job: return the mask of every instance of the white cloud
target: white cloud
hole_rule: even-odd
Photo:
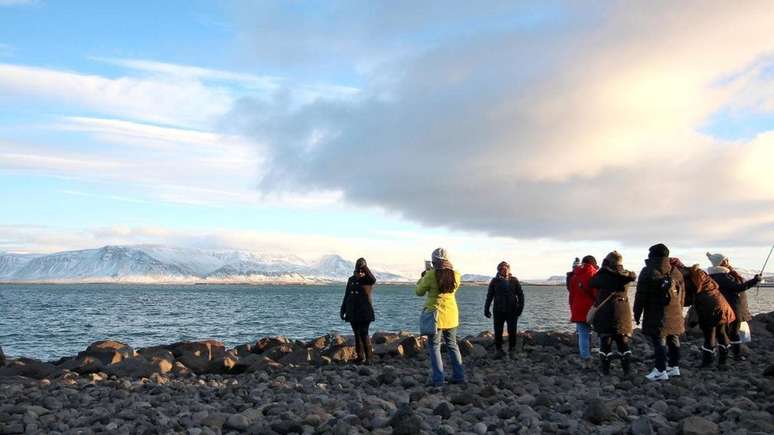
[[[774,10],[765,2],[749,2],[743,7],[722,3],[700,8],[691,3],[676,5],[629,4],[579,10],[567,7],[549,32],[516,27],[476,32],[452,31],[450,36],[436,38],[419,51],[390,60],[369,71],[361,96],[355,101],[318,101],[298,109],[242,100],[232,115],[267,146],[269,171],[262,181],[261,189],[340,189],[353,204],[378,205],[425,224],[513,237],[617,240],[638,246],[659,239],[684,245],[765,243],[774,237],[774,184],[768,140],[731,144],[699,132],[710,115],[739,102],[742,85],[729,79],[762,64],[774,47]],[[332,36],[320,31],[314,34],[317,44],[340,42],[364,29],[384,29],[372,42],[376,48],[413,40],[416,26],[384,25],[384,16],[366,14],[353,30],[349,17],[338,17],[298,36],[292,32],[293,13],[280,6],[284,20],[269,30],[289,50],[304,52],[309,31],[339,27]],[[427,32],[452,30],[462,16],[479,25],[487,13],[452,8],[426,17]],[[372,40],[366,39],[337,59],[354,70]],[[499,5],[500,14],[514,19],[526,6]],[[757,73],[753,90],[774,79]],[[414,6],[401,4],[392,11],[403,15]],[[265,41],[256,41],[257,50],[267,49]],[[314,70],[320,60],[315,58],[307,67]]]

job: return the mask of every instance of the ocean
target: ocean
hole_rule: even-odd
[[[93,342],[105,339],[118,340],[137,347],[171,343],[182,340],[218,339],[230,346],[254,341],[265,336],[284,335],[292,338],[307,339],[333,332],[352,334],[349,325],[339,319],[339,310],[344,290],[344,285],[306,286],[186,285],[73,284],[69,285],[20,285],[0,284],[0,343],[6,355],[31,357],[46,360],[77,354]],[[526,307],[519,323],[519,330],[553,331],[573,331],[575,326],[570,323],[566,289],[562,286],[524,286]],[[415,296],[413,285],[376,285],[374,296],[376,319],[370,331],[417,331],[419,315],[424,298]],[[461,322],[459,334],[465,336],[492,329],[491,320],[483,316],[486,286],[462,286],[457,295]],[[755,313],[774,311],[774,288],[761,288],[759,296],[755,297],[755,289],[749,292],[750,309]]]

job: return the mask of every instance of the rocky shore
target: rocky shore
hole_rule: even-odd
[[[436,388],[425,386],[429,366],[424,339],[405,333],[375,333],[373,338],[378,361],[369,367],[351,364],[355,352],[348,337],[324,336],[305,343],[274,336],[228,349],[218,341],[186,342],[140,349],[112,341],[96,342],[76,356],[49,363],[23,358],[0,358],[0,434],[33,433],[162,433],[199,434],[235,433],[282,434],[457,434],[549,433],[566,434],[774,434],[774,313],[758,315],[751,323],[754,340],[748,345],[748,361],[731,361],[729,371],[697,370],[701,338],[693,330],[683,341],[682,376],[654,384],[643,377],[651,368],[651,348],[639,331],[634,334],[634,374],[625,378],[615,362],[611,376],[601,376],[595,368],[585,370],[576,356],[574,334],[521,332],[517,343],[521,350],[515,359],[493,359],[493,337],[487,332],[460,340],[469,383]]]

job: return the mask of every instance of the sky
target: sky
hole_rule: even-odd
[[[0,0],[0,251],[42,253],[115,244],[156,244],[213,249],[235,249],[313,257],[328,254],[367,258],[375,268],[415,277],[433,248],[445,246],[462,273],[493,274],[498,261],[510,261],[515,275],[532,279],[564,274],[576,256],[622,252],[626,268],[640,270],[649,246],[663,241],[683,262],[708,265],[704,252],[723,252],[739,267],[759,269],[774,239],[774,10],[769,2],[556,2],[270,1],[58,2],[43,0]]]

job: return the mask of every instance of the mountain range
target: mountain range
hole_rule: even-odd
[[[352,274],[354,263],[337,255],[327,255],[313,261],[290,255],[273,255],[242,251],[220,251],[170,247],[155,245],[139,245],[135,246],[106,246],[96,249],[59,252],[51,254],[22,254],[0,253],[0,282],[77,283],[91,282],[112,283],[218,283],[315,284],[346,281]],[[373,270],[379,282],[404,282],[412,280],[395,274]]]

